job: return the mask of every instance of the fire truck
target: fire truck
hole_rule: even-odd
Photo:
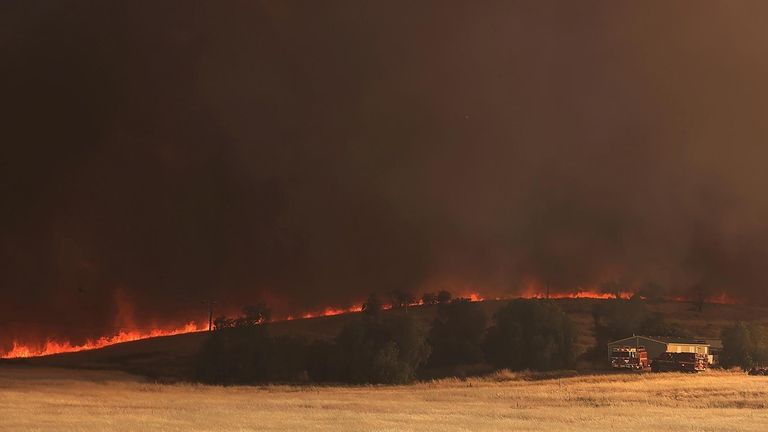
[[[611,350],[611,367],[615,369],[643,370],[649,366],[648,356],[644,347],[616,347]]]
[[[671,371],[682,372],[698,372],[706,370],[708,366],[708,360],[706,355],[699,353],[684,352],[682,353],[664,352],[652,362],[651,366],[653,372],[667,372]]]

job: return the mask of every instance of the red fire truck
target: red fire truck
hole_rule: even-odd
[[[708,361],[706,355],[699,353],[693,353],[689,352],[679,353],[666,352],[661,354],[658,358],[654,359],[652,363],[652,370],[655,372],[700,372],[706,370],[708,366]]]
[[[611,367],[615,369],[622,369],[641,370],[647,368],[649,365],[648,356],[644,347],[614,347],[611,351]]]

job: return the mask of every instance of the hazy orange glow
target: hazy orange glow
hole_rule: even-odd
[[[722,293],[715,296],[707,297],[705,302],[710,304],[733,305],[740,304],[740,302],[730,297],[726,293]],[[668,300],[683,302],[691,302],[692,300],[691,298],[683,297],[675,297]]]
[[[147,331],[121,331],[117,334],[112,336],[105,336],[81,345],[51,340],[40,346],[22,344],[14,341],[11,350],[1,355],[1,359],[35,357],[63,353],[95,349],[119,343],[162,336],[168,336],[203,331],[207,330],[207,323],[197,323],[191,322],[181,327],[168,329],[157,328]],[[274,319],[270,322],[290,321],[297,319],[308,319],[360,312],[363,306],[361,303],[348,307],[327,307],[323,310],[303,313],[297,316],[289,315],[282,319]],[[593,291],[577,291],[569,293],[550,293],[548,299],[613,299],[615,295]],[[542,292],[541,288],[531,283],[521,294],[513,298],[546,298],[547,294]],[[706,299],[707,303],[726,304],[738,303],[725,294]],[[477,293],[463,293],[459,298],[466,298],[473,302],[486,301],[484,297]],[[627,292],[621,292],[619,297],[627,299],[634,294]],[[690,299],[679,297],[670,300],[677,301],[690,301]],[[383,309],[387,310],[393,307],[389,304],[383,304]],[[423,301],[419,300],[413,306],[423,305]],[[511,298],[497,298],[492,300],[507,300]]]
[[[738,304],[738,302],[732,298],[731,298],[724,293],[721,293],[720,295],[712,297],[707,299],[706,303],[725,304]]]

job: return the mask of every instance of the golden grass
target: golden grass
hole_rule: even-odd
[[[741,373],[713,372],[697,375],[675,374],[545,375],[503,372],[482,379],[448,380],[393,387],[320,387],[307,386],[223,387],[183,384],[164,385],[152,383],[118,372],[10,367],[1,367],[0,372],[0,431],[271,431],[298,430],[365,431],[605,431],[620,430],[683,431],[768,431],[768,377],[749,377]]]

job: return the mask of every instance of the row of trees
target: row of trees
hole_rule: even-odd
[[[425,325],[414,318],[413,314],[397,313],[381,314],[381,301],[373,295],[365,305],[361,315],[346,325],[332,341],[308,341],[302,338],[269,336],[268,325],[223,327],[214,333],[203,346],[198,359],[197,378],[205,382],[226,384],[283,381],[341,382],[354,383],[406,383],[423,374],[433,376],[437,373],[451,374],[457,366],[488,364],[498,368],[545,370],[572,367],[575,359],[575,333],[572,323],[554,302],[543,300],[513,300],[497,311],[491,326],[487,328],[487,318],[480,304],[462,298],[439,303],[437,314],[431,324]]]
[[[628,297],[635,299],[641,299],[653,303],[657,303],[665,300],[669,294],[664,286],[656,282],[649,282],[635,289],[630,289],[630,284],[624,283],[617,279],[605,281],[599,285],[599,289],[601,293],[610,295],[616,299],[621,299],[627,292],[634,291],[634,294]],[[715,293],[712,287],[704,283],[699,283],[690,287],[688,291],[687,296],[693,304],[698,312],[702,312],[705,304]]]
[[[406,291],[395,290],[390,293],[390,300],[393,308],[404,308],[413,305],[419,304],[419,300],[412,294]],[[421,304],[429,305],[440,304],[444,304],[450,302],[452,299],[452,294],[448,291],[443,290],[436,293],[424,293],[421,298]]]

